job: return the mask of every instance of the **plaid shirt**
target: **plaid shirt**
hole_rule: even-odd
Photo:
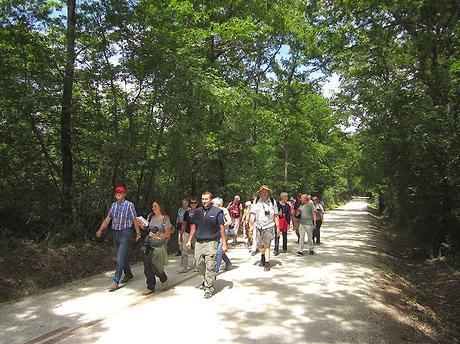
[[[134,219],[137,215],[134,205],[132,202],[125,200],[119,203],[115,202],[112,204],[108,214],[108,216],[112,221],[112,230],[122,230],[132,228]]]

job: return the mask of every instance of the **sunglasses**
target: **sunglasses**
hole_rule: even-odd
[[[191,201],[190,203],[193,204],[197,204],[199,202],[195,201]]]

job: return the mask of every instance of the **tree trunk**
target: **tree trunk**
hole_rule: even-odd
[[[73,110],[72,101],[73,84],[74,80],[75,46],[75,27],[76,21],[75,14],[76,0],[67,0],[67,19],[66,42],[67,46],[66,51],[66,62],[63,89],[61,121],[61,144],[62,166],[62,184],[61,211],[64,222],[69,223],[72,219],[72,198],[73,176],[73,166],[71,146],[71,119]]]

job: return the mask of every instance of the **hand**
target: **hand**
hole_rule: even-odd
[[[136,239],[134,240],[138,241],[141,237],[141,236],[140,232],[137,232],[136,235]]]
[[[186,244],[186,246],[190,251],[192,247],[191,241],[188,241]]]
[[[277,233],[277,237],[280,237],[280,231],[278,228]]]
[[[102,232],[103,232],[100,228],[96,233],[96,237],[99,238],[102,236]]]
[[[223,252],[227,252],[228,248],[227,244],[228,243],[224,242],[222,244],[222,250]]]
[[[179,236],[179,242],[181,245],[183,241],[183,237],[182,232]]]

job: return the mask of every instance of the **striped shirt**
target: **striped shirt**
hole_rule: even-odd
[[[122,230],[132,228],[134,219],[137,215],[134,205],[131,201],[123,200],[121,203],[115,202],[112,204],[108,214],[108,216],[112,221],[112,230]]]

